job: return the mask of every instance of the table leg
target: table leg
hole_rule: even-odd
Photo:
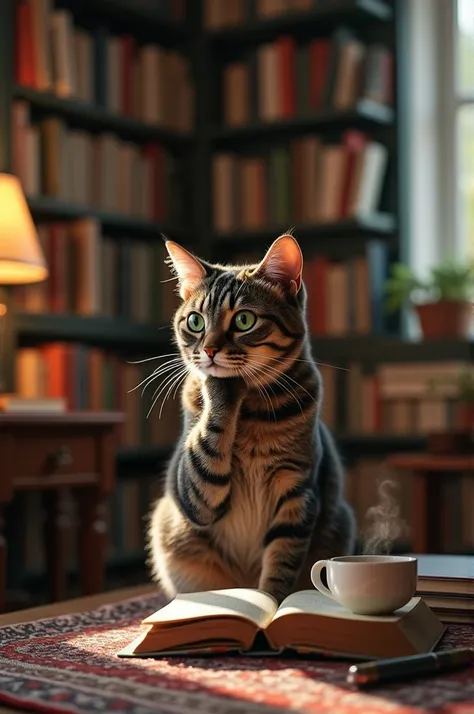
[[[428,480],[425,472],[414,472],[412,479],[412,543],[413,551],[420,554],[428,552]]]
[[[71,527],[71,519],[67,503],[63,491],[43,491],[43,506],[45,510],[45,519],[43,529],[44,534],[47,564],[51,598],[53,602],[65,600],[67,595],[67,542],[66,531]]]
[[[6,566],[7,550],[5,532],[6,525],[4,515],[4,505],[0,503],[0,613],[4,612],[5,608],[6,586]]]
[[[107,531],[105,498],[97,488],[86,488],[77,492],[79,511],[79,558],[81,582],[84,596],[104,591],[105,572],[106,533]]]

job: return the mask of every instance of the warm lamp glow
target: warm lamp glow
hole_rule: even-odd
[[[47,278],[48,272],[45,259],[27,203],[19,181],[14,175],[0,173],[0,285],[11,284],[25,284],[39,282]]]

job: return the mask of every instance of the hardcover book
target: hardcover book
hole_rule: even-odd
[[[344,609],[336,602],[313,590],[300,591],[287,597],[280,606],[271,595],[256,589],[237,588],[177,595],[169,604],[142,621],[143,633],[128,646],[117,653],[122,657],[148,657],[188,653],[208,653],[277,654],[287,650],[302,654],[319,653],[353,659],[403,656],[431,651],[444,633],[444,626],[421,598],[414,598],[405,606],[390,616],[378,617],[356,615]]]

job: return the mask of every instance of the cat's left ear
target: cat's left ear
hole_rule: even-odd
[[[278,237],[268,250],[264,258],[254,272],[255,277],[264,277],[270,281],[279,284],[287,291],[294,295],[298,293],[301,288],[302,282],[303,258],[301,250],[295,238],[289,234]]]
[[[207,274],[205,268],[198,259],[178,244],[173,241],[166,240],[165,245],[174,269],[178,277],[179,289],[180,296],[184,301],[189,297],[196,288],[199,283]]]

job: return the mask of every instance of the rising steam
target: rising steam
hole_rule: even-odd
[[[400,515],[400,507],[396,492],[399,485],[389,479],[379,480],[377,491],[378,495],[378,503],[367,510],[366,525],[362,534],[362,553],[366,555],[385,555],[391,552],[394,542],[401,536],[408,532],[408,527]]]

